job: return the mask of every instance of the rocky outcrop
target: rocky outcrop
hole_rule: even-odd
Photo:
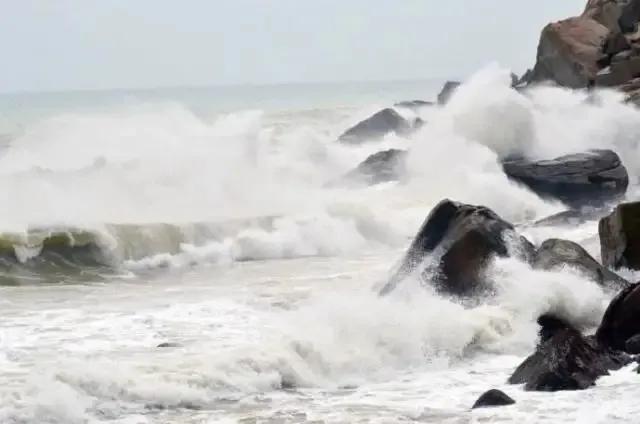
[[[576,243],[567,240],[553,239],[549,239],[542,243],[536,253],[533,264],[535,268],[550,270],[568,266],[573,267],[595,282],[604,287],[619,290],[629,286],[631,284],[626,280],[598,263],[583,247]]]
[[[439,105],[443,105],[447,104],[449,100],[454,93],[457,89],[462,83],[457,81],[446,81],[443,87],[437,97],[437,101]]]
[[[483,272],[489,260],[495,255],[505,257],[513,254],[529,262],[533,256],[534,248],[526,239],[516,234],[512,225],[501,218],[493,211],[485,207],[458,203],[447,199],[440,202],[429,214],[409,248],[398,270],[383,289],[380,294],[388,294],[408,275],[414,272],[423,263],[428,264],[421,276],[424,280],[434,284],[439,291],[449,294],[465,296],[485,290],[491,285],[484,277]]]
[[[612,370],[616,370],[632,361],[629,356],[621,352],[613,351],[600,344],[596,338],[584,336],[569,324],[557,318],[550,316],[543,316],[538,321],[541,326],[540,340],[535,352],[527,358],[515,371],[509,379],[510,384],[524,384],[525,390],[541,391],[580,390],[593,386],[598,378],[607,374]]]
[[[622,268],[627,268],[635,270],[640,270],[640,202],[634,202],[632,203],[625,203],[618,205],[610,215],[601,219],[599,223],[599,231],[602,261],[604,265],[615,269]]]
[[[392,108],[388,108],[380,111],[365,120],[360,122],[346,131],[339,137],[339,141],[346,144],[359,144],[368,141],[376,141],[391,133],[399,135],[406,135],[410,133],[414,125],[408,121]]]
[[[504,171],[509,178],[525,185],[540,196],[558,199],[573,207],[579,207],[587,205],[593,205],[597,206],[609,201],[622,197],[626,191],[629,180],[627,170],[622,164],[617,154],[609,150],[592,150],[582,153],[568,155],[549,160],[533,161],[525,159],[506,160],[503,164]]]
[[[517,403],[513,399],[501,391],[496,389],[493,389],[486,392],[480,396],[474,404],[472,408],[473,409],[488,407],[492,407],[503,406],[511,405]]]
[[[388,149],[390,150],[381,151],[371,155],[354,169],[348,173],[342,178],[342,182],[348,185],[371,185],[385,182],[396,181],[400,179],[404,173],[407,154],[407,151],[398,149]]]
[[[627,341],[640,334],[640,283],[636,283],[620,292],[610,303],[605,313],[601,323],[596,333],[596,337],[599,343],[612,349],[623,350],[627,348]]]

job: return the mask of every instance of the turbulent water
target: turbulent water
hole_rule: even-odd
[[[536,317],[551,310],[588,331],[598,324],[611,295],[574,270],[536,271],[512,259],[495,261],[489,270],[498,290],[474,305],[462,305],[410,280],[388,297],[376,295],[431,208],[443,198],[488,206],[513,223],[535,244],[552,236],[575,240],[599,258],[596,222],[563,227],[534,227],[534,221],[564,209],[507,180],[497,159],[516,152],[544,159],[589,148],[611,148],[619,153],[632,178],[628,198],[636,198],[640,161],[640,114],[613,92],[585,93],[541,86],[524,96],[509,88],[510,73],[495,66],[480,71],[443,107],[396,110],[408,118],[419,116],[428,123],[408,139],[390,135],[381,141],[348,147],[335,142],[341,131],[396,101],[435,97],[438,85],[432,82],[317,86],[245,87],[136,93],[78,93],[6,95],[0,98],[0,262],[0,423],[214,423],[492,422],[601,423],[634,421],[639,410],[640,383],[630,367],[601,379],[591,391],[550,394],[530,393],[506,384],[507,377],[536,344]],[[390,147],[410,148],[407,181],[356,188],[331,184],[372,153]],[[513,407],[470,412],[474,400],[489,388],[501,388],[518,401]]]

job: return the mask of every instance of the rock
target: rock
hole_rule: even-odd
[[[594,80],[600,68],[598,63],[604,55],[603,47],[610,34],[610,30],[604,25],[595,20],[588,17],[575,17],[547,25],[542,32],[538,48],[536,63],[533,70],[532,82],[552,81],[562,86],[573,88],[583,88],[589,86],[590,81]]]
[[[603,50],[606,55],[613,56],[625,51],[630,52],[631,46],[629,42],[625,36],[621,32],[617,32],[611,34],[605,43],[604,49]]]
[[[593,281],[602,286],[619,290],[629,286],[629,282],[601,265],[580,245],[571,241],[556,239],[549,239],[542,243],[537,251],[533,264],[535,268],[547,270],[557,269],[563,266],[569,266],[577,269]]]
[[[625,343],[625,351],[630,354],[634,354],[635,355],[640,354],[640,334],[638,334],[628,339]]]
[[[607,215],[609,211],[602,208],[588,208],[575,209],[571,209],[554,214],[539,220],[534,223],[535,226],[573,226],[582,224],[586,222],[598,220]]]
[[[589,0],[582,16],[593,19],[604,25],[613,33],[619,32],[628,33],[635,31],[638,21],[640,21],[640,1],[636,0]]]
[[[503,164],[503,168],[508,177],[523,184],[542,197],[556,198],[573,207],[598,206],[623,196],[628,186],[628,175],[617,154],[609,150],[592,150],[582,153],[568,155],[549,160],[533,161],[525,159],[506,160]]]
[[[429,265],[422,276],[424,280],[433,282],[437,289],[445,293],[464,296],[486,290],[489,286],[482,275],[486,264],[495,255],[504,257],[513,254],[522,259],[529,261],[533,256],[534,248],[527,240],[516,234],[512,225],[501,218],[494,212],[486,207],[463,204],[446,199],[440,202],[429,214],[409,248],[398,270],[382,290],[381,295],[389,293],[408,275],[415,271],[427,258]]]
[[[419,109],[424,107],[433,106],[434,104],[433,102],[421,100],[414,100],[410,101],[405,101],[399,102],[394,105],[396,107],[400,107],[415,110],[415,109]]]
[[[365,185],[371,185],[386,182],[399,180],[405,171],[405,164],[407,155],[407,151],[398,149],[388,149],[390,150],[381,151],[371,155],[354,169],[345,175],[342,180],[348,184]]]
[[[501,391],[496,389],[492,389],[482,394],[474,404],[472,409],[487,407],[491,407],[511,405],[517,403],[513,399]]]
[[[640,76],[640,57],[634,57],[624,61],[612,62],[610,66],[598,72],[595,79],[596,85],[608,87],[619,86],[639,76]]]
[[[157,345],[157,348],[172,348],[181,347],[183,346],[178,343],[169,342],[165,342],[163,343],[159,343],[161,344]]]
[[[609,61],[613,64],[626,61],[630,59],[634,54],[632,50],[625,50],[627,51],[622,51],[612,56],[611,61]]]
[[[622,350],[626,349],[626,342],[633,337],[640,334],[640,283],[636,283],[622,290],[610,303],[604,315],[601,323],[596,333],[596,337],[599,343],[612,349]]]
[[[610,215],[601,219],[599,223],[599,232],[602,262],[606,266],[614,269],[627,268],[635,270],[640,270],[640,202],[619,204]]]
[[[437,101],[439,105],[445,105],[449,100],[456,90],[461,84],[461,82],[455,81],[447,81],[444,85],[437,97]]]
[[[362,121],[346,131],[339,137],[339,141],[348,144],[358,144],[367,141],[374,141],[382,138],[390,133],[395,133],[399,135],[403,135],[409,133],[412,127],[410,123],[393,109],[388,108],[378,112],[367,119]]]
[[[541,326],[541,338],[535,352],[527,358],[515,371],[509,379],[510,384],[525,384],[525,390],[536,391],[580,390],[593,386],[597,378],[608,374],[610,370],[616,370],[629,363],[631,359],[626,354],[619,352],[614,352],[600,345],[594,337],[585,337],[569,324],[557,318],[550,316],[542,316],[538,321]]]

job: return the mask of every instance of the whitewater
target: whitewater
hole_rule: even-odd
[[[598,380],[596,387],[583,392],[533,393],[505,383],[514,369],[536,346],[539,315],[550,311],[587,332],[595,330],[612,295],[572,268],[543,272],[515,259],[495,259],[488,269],[496,292],[469,304],[437,294],[428,286],[408,278],[391,296],[378,296],[429,211],[443,198],[490,207],[537,245],[551,236],[576,241],[599,259],[597,221],[555,226],[534,225],[537,220],[567,209],[562,203],[542,199],[506,178],[498,160],[517,153],[544,159],[592,148],[610,148],[619,154],[631,177],[627,199],[637,199],[640,164],[640,112],[614,91],[586,92],[543,86],[520,93],[511,88],[510,71],[493,64],[473,75],[445,105],[395,109],[409,120],[419,117],[427,123],[407,138],[389,134],[383,140],[350,146],[335,141],[345,129],[400,100],[434,99],[442,82],[310,85],[126,92],[3,95],[0,99],[0,324],[0,423],[325,423],[470,422],[591,423],[632,422],[640,411],[638,377],[632,365]],[[391,147],[409,149],[406,179],[362,188],[334,183],[371,154]],[[502,389],[518,402],[506,408],[470,410],[477,396],[491,388]],[[626,270],[623,275],[634,282],[638,276]]]

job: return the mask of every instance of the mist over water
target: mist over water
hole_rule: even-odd
[[[554,395],[553,414],[547,408],[551,398],[509,387],[519,404],[503,412],[468,412],[469,406],[483,390],[503,386],[510,371],[536,345],[538,316],[549,311],[588,331],[598,323],[611,296],[575,270],[537,271],[514,259],[495,260],[488,271],[497,291],[472,305],[444,297],[410,278],[387,298],[376,295],[431,208],[444,198],[490,207],[537,244],[552,236],[577,241],[598,258],[595,221],[572,227],[531,227],[533,221],[566,209],[563,204],[542,199],[506,178],[498,159],[513,155],[550,158],[591,148],[611,148],[620,154],[631,176],[630,198],[638,191],[640,114],[613,91],[589,93],[549,87],[538,87],[523,94],[512,89],[509,71],[494,65],[477,72],[444,107],[428,107],[415,111],[397,108],[405,117],[420,117],[428,123],[407,139],[395,136],[353,147],[335,142],[343,130],[396,101],[435,96],[435,91],[386,87],[378,99],[335,93],[322,106],[254,107],[251,91],[243,92],[245,108],[226,110],[212,98],[210,114],[182,99],[132,101],[93,108],[65,108],[21,121],[8,134],[0,154],[1,248],[9,244],[26,269],[62,236],[65,246],[94,245],[109,259],[110,271],[66,279],[57,270],[0,290],[5,329],[0,333],[0,423],[155,422],[221,422],[256,417],[267,422],[332,422],[377,421],[468,422],[473,419],[557,421],[608,422],[630,418],[634,411],[612,406],[594,414],[603,400],[632,398],[639,392],[625,383],[631,371],[625,369],[598,382],[588,406],[573,393]],[[402,182],[355,188],[331,184],[371,154],[392,147],[409,149],[408,175]],[[178,347],[155,348],[168,341]],[[272,97],[282,95],[274,86]]]

